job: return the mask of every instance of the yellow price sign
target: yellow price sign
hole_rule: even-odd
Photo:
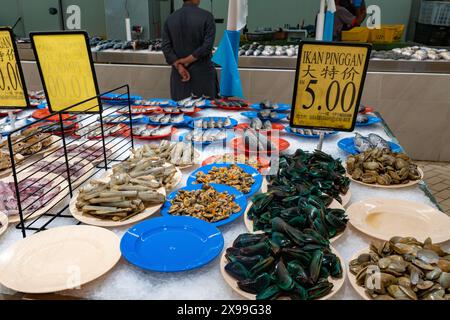
[[[25,108],[29,106],[29,100],[25,84],[23,73],[20,62],[13,32],[10,28],[3,27],[5,28],[0,28],[0,108]]]
[[[49,108],[51,112],[56,112],[75,106],[66,111],[71,112],[91,113],[100,111],[100,100],[97,96],[99,92],[89,44],[88,33],[77,31],[73,32],[47,32],[31,33],[30,35],[38,67],[46,95]]]
[[[355,124],[365,80],[370,56],[371,46],[367,44],[356,44],[321,42],[302,42],[300,45],[297,66],[292,110],[290,124],[293,127],[310,128],[341,131],[353,131]]]

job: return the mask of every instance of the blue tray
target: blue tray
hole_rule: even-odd
[[[254,168],[250,166],[243,164],[235,164],[242,168],[244,172],[249,174],[253,177],[255,181],[249,193],[243,194],[247,197],[253,196],[255,194],[260,190],[262,185],[263,179],[262,175]],[[188,178],[186,184],[189,185],[195,184],[197,178],[196,176],[198,172],[202,172],[206,174],[214,167],[222,168],[223,167],[229,167],[233,164],[229,163],[225,163],[221,164],[210,164],[199,168],[193,172],[191,174]]]
[[[133,124],[148,124],[149,122],[149,120],[147,116],[144,116],[137,119],[134,118],[137,116],[133,116],[132,121]],[[108,115],[108,117],[115,117],[124,116],[128,118],[126,121],[114,122],[114,121],[112,122],[104,121],[104,123],[109,124],[127,124],[131,121],[129,121],[129,117],[126,115]],[[104,116],[103,120],[105,118]]]
[[[128,105],[127,94],[117,94],[109,93],[101,96],[102,103],[107,104],[113,106]],[[135,100],[142,100],[142,97],[137,95],[130,95],[130,100],[131,104],[133,104]],[[111,99],[118,99],[116,100],[109,100]],[[109,99],[104,99],[107,98]]]
[[[226,185],[218,184],[209,184],[216,190],[219,192],[228,192],[229,195],[235,195],[235,202],[242,208],[238,213],[232,214],[229,218],[210,224],[217,227],[225,225],[234,221],[242,216],[246,209],[247,205],[247,198],[240,192],[234,188],[230,187]],[[170,200],[172,200],[177,196],[178,189],[170,194],[166,197],[166,201],[163,206],[160,212],[162,216],[166,216],[173,217],[169,212],[171,205]],[[188,185],[178,190],[188,190],[186,191],[198,190],[202,188],[202,184],[195,185]]]
[[[286,132],[287,132],[293,135],[299,136],[305,138],[314,139],[318,139],[321,137],[318,135],[306,135],[292,132],[290,127],[288,126],[285,128]],[[326,133],[325,136],[326,137],[330,136],[335,135],[339,132],[335,131],[331,133]]]
[[[280,107],[277,109],[269,109],[277,112],[290,111],[291,109],[291,105],[287,104],[279,103],[274,103]],[[262,110],[270,110],[268,109],[262,109],[260,105],[260,103],[254,103],[256,104],[252,104],[251,107],[252,109],[261,111]]]
[[[176,272],[185,271],[201,267],[207,264],[216,258],[222,251],[224,244],[224,239],[222,234],[217,228],[210,224],[201,220],[190,217],[159,217],[142,222],[129,229],[124,235],[121,240],[120,246],[121,252],[124,257],[129,263],[146,270],[161,272]]]
[[[268,120],[272,122],[274,122],[282,120],[286,118],[287,118],[287,114],[277,113],[277,118],[265,118],[259,117],[260,119],[264,121]],[[258,117],[258,112],[250,111],[245,111],[247,112],[242,112],[241,115],[246,117],[250,119],[253,119]]]
[[[218,140],[213,142],[201,142],[189,141],[185,141],[185,137],[189,134],[189,132],[184,134],[179,137],[179,141],[181,141],[191,143],[194,145],[199,145],[206,146],[212,144],[218,144],[232,140],[235,136],[234,132],[230,130],[226,130],[227,137],[226,138],[222,140]]]
[[[153,122],[149,119],[151,118],[148,118],[148,124],[157,126],[159,125],[163,126],[170,125],[177,127],[185,126],[189,126],[189,124],[192,120],[192,117],[190,117],[186,115],[184,115],[184,121],[180,123],[170,123],[172,122],[166,123]]]
[[[356,122],[356,127],[361,127],[370,126],[377,123],[381,123],[382,121],[381,119],[375,116],[368,116],[369,120],[367,123],[360,123]]]
[[[349,137],[347,138],[341,139],[337,144],[340,149],[344,151],[353,155],[360,153],[356,150],[353,137]],[[395,143],[391,142],[389,142],[392,152],[403,152],[403,150],[401,146]]]
[[[166,101],[169,103],[160,105],[157,106],[162,107],[175,106],[178,104],[173,100],[169,99],[157,98],[153,98],[149,99],[142,99],[144,100],[158,102]]]
[[[226,117],[198,117],[196,118],[192,118],[191,122],[189,123],[189,127],[193,128],[194,129],[200,129],[207,130],[207,129],[199,128],[195,128],[194,126],[194,122],[201,119],[202,120],[208,120],[208,121],[212,118],[216,121],[220,120],[219,119],[225,120],[228,118]],[[224,129],[230,129],[235,127],[238,123],[238,121],[232,118],[230,118],[231,122],[232,123],[228,126],[221,128]],[[209,129],[211,128],[207,128]]]

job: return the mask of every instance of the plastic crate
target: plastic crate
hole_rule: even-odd
[[[382,25],[380,29],[371,29],[370,32],[368,41],[374,43],[392,43],[396,41],[400,41],[402,39],[405,28],[405,25]]]
[[[450,26],[450,2],[436,1],[422,1],[421,6],[418,22],[423,24],[441,26]]]
[[[342,41],[347,42],[360,42],[364,43],[368,42],[368,39],[370,34],[370,30],[366,27],[356,27],[348,31],[343,31],[342,34]]]

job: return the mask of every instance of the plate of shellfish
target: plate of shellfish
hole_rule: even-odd
[[[415,185],[422,181],[424,174],[422,170],[404,153],[400,153],[392,152],[387,149],[373,148],[356,155],[352,155],[347,158],[346,164],[347,176],[354,182],[368,186],[374,187],[395,189],[400,188],[410,187]]]
[[[440,246],[433,244],[429,237],[422,242],[412,237],[400,237],[396,236],[387,241],[371,244],[370,248],[362,250],[354,255],[348,265],[348,278],[353,288],[363,299],[370,300],[448,300],[448,291],[450,287],[450,261],[448,260],[449,252],[445,252]]]
[[[344,261],[337,251],[326,243],[316,243],[317,250],[307,252],[301,249],[295,244],[285,245],[276,256],[271,249],[273,243],[286,236],[282,230],[284,226],[280,225],[278,231],[270,234],[241,234],[234,241],[232,246],[226,249],[220,260],[220,270],[225,281],[234,292],[249,300],[284,300],[288,299],[295,300],[324,300],[332,298],[341,288],[344,283],[346,275],[346,268],[341,267],[341,261]]]

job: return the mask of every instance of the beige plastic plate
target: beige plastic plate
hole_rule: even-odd
[[[349,268],[349,264],[347,262],[346,270],[347,268],[347,275],[350,283],[353,288],[363,299],[368,300],[373,300],[365,291],[365,287],[359,286],[356,282],[356,276],[351,273]],[[357,253],[352,257],[350,261],[355,259],[360,255],[364,253],[369,253],[369,249],[364,249]]]
[[[407,184],[393,185],[388,186],[376,184],[369,184],[353,179],[352,176],[347,173],[347,177],[352,181],[356,183],[370,187],[382,188],[387,189],[396,189],[405,188],[417,185],[418,184],[423,180],[424,176],[422,169],[418,168],[421,178],[418,180],[408,182]]]
[[[224,251],[221,257],[220,262],[220,267],[221,273],[226,283],[231,287],[233,291],[245,298],[249,300],[256,300],[256,295],[246,292],[240,289],[237,284],[238,281],[232,277],[225,271],[225,267],[227,263],[226,255],[226,251]],[[328,295],[321,298],[318,300],[327,300],[332,298],[342,287],[345,281],[346,277],[347,270],[344,265],[345,262],[339,253],[332,247],[331,248],[332,252],[338,257],[341,262],[342,266],[343,273],[342,278],[338,279],[334,279],[329,276],[329,280],[334,286],[332,290]]]
[[[434,243],[441,243],[450,239],[450,217],[443,213],[425,204],[402,200],[393,199],[371,198],[351,205],[347,210],[347,214],[351,223],[355,228],[364,233],[375,238],[387,241],[394,236],[411,236],[416,238],[420,241],[424,241],[426,238],[431,237]]]
[[[9,222],[8,218],[5,213],[0,212],[0,225],[1,223],[0,230],[0,236],[7,230]]]
[[[52,181],[52,187],[58,185],[60,189],[59,193],[50,201],[43,207],[30,215],[30,213],[24,215],[25,220],[28,220],[36,218],[44,214],[49,210],[55,205],[62,200],[69,194],[69,190],[67,181],[61,176],[50,173],[41,172],[33,173],[36,172],[31,169],[30,171],[27,170],[19,173],[18,178],[19,183],[25,179],[25,177],[31,176],[31,178],[44,178],[48,179]],[[18,214],[9,216],[8,215],[9,223],[15,223],[20,222],[20,217]],[[14,182],[14,178],[11,176],[4,178],[0,181],[7,182]]]
[[[29,236],[10,247],[0,255],[0,283],[15,291],[26,293],[51,293],[79,287],[100,277],[113,268],[121,257],[120,248],[120,239],[112,232],[103,228],[78,225],[80,226],[67,226],[54,228]]]
[[[79,221],[89,225],[97,226],[102,227],[116,227],[128,225],[141,221],[151,216],[160,210],[163,204],[163,203],[148,207],[141,213],[134,216],[126,220],[122,221],[118,221],[106,220],[93,217],[94,216],[85,215],[79,210],[77,209],[76,204],[79,192],[78,189],[71,200],[69,205],[69,209],[73,217]],[[160,188],[156,190],[162,194],[166,195],[165,188]]]
[[[247,229],[250,233],[260,233],[263,231],[253,231],[253,227],[254,227],[253,221],[248,218],[248,213],[253,204],[254,203],[250,202],[249,203],[246,210],[244,214],[244,223]],[[345,209],[338,201],[334,200],[333,201],[329,207],[335,209],[340,209],[345,210]],[[336,236],[330,240],[331,243],[335,242],[343,236],[345,232],[345,229],[344,231]]]

